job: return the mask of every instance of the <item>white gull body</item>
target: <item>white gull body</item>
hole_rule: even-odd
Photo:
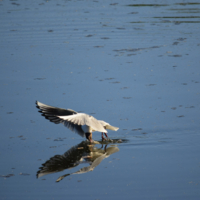
[[[36,101],[36,103],[37,107],[44,117],[52,122],[56,124],[62,123],[63,124],[72,131],[73,131],[79,134],[80,136],[85,137],[91,142],[92,142],[92,132],[98,131],[104,133],[107,137],[107,129],[116,131],[120,128],[112,126],[108,123],[102,120],[98,120],[92,116],[89,115],[84,113],[79,113],[73,110],[69,109],[64,109],[51,106],[44,104],[40,102]],[[102,133],[102,139],[104,138]]]

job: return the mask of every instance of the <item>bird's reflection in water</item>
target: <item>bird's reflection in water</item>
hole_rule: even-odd
[[[73,173],[64,175],[59,177],[56,181],[57,182],[61,181],[64,177],[74,174],[80,174],[89,172],[94,170],[94,168],[98,166],[101,162],[104,159],[110,156],[110,155],[119,151],[119,149],[116,144],[117,143],[121,143],[124,141],[120,140],[112,140],[111,142],[105,141],[107,142],[97,142],[98,144],[99,145],[95,144],[92,145],[86,141],[84,141],[77,145],[71,148],[62,155],[56,155],[52,157],[43,164],[42,165],[37,173],[37,178],[39,178],[45,175],[62,171],[66,169],[70,169],[75,167],[83,163],[87,163],[90,165],[89,166],[81,168],[81,169]]]

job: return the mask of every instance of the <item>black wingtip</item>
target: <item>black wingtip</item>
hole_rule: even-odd
[[[36,99],[35,103],[37,108],[40,109],[40,107],[38,105],[38,101]]]

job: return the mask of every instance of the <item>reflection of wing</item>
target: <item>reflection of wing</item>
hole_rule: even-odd
[[[104,154],[95,159],[91,165],[90,166],[81,168],[80,170],[74,173],[71,174],[79,174],[86,173],[90,171],[93,171],[95,167],[97,167],[101,162],[105,157],[106,159],[106,154]]]
[[[115,153],[119,151],[119,148],[116,146],[111,146],[107,148],[106,149],[106,155],[108,156]]]
[[[43,164],[42,165],[37,173],[37,178],[39,178],[45,175],[62,171],[66,169],[77,167],[78,165],[82,163],[87,163],[91,165],[82,168],[76,172],[69,174],[69,173],[59,177],[57,180],[57,183],[65,177],[74,174],[79,174],[86,173],[90,171],[93,171],[95,167],[97,167],[102,161],[102,160],[106,158],[112,154],[119,151],[118,147],[113,145],[109,147],[105,146],[105,148],[99,148],[87,144],[89,143],[84,141],[79,144],[71,148],[62,155],[56,155],[52,157]]]
[[[73,147],[66,152],[62,155],[56,155],[52,157],[43,164],[42,165],[37,173],[37,178],[39,178],[45,175],[61,171],[78,166],[80,163],[80,161],[83,156],[85,152],[87,147],[86,142],[81,142],[80,144]]]
[[[61,181],[64,177],[74,174],[81,174],[89,172],[94,170],[94,168],[98,166],[105,157],[106,159],[106,154],[104,154],[94,160],[94,162],[89,166],[81,168],[81,169],[74,173],[64,175],[59,177],[56,181],[57,182]]]
[[[94,170],[94,168],[98,166],[102,161],[104,159],[110,156],[110,155],[119,151],[119,148],[115,146],[113,146],[108,148],[107,147],[106,152],[105,150],[103,154],[102,151],[102,149],[99,149],[99,157],[98,157],[94,160],[90,166],[84,167],[79,170],[76,172],[70,174],[66,174],[62,176],[61,176],[55,181],[58,182],[60,181],[67,176],[75,174],[81,174],[89,172]],[[95,152],[94,155],[97,156],[97,152]]]
[[[95,131],[104,132],[108,133],[107,132],[99,121],[92,116],[90,116],[84,113],[78,113],[73,115],[67,116],[57,116],[60,118],[64,120],[65,121],[70,122],[77,125],[86,125],[92,128]]]
[[[74,167],[78,164],[74,163],[73,162],[73,166],[71,166],[67,165],[69,166],[66,165],[70,163],[66,163],[65,156],[61,155],[55,155],[55,156],[51,158],[43,164],[42,163],[42,167],[40,167],[40,169],[37,173],[37,178],[39,178],[45,175],[46,175],[57,172],[62,171],[66,168],[65,167],[67,168],[72,167]]]

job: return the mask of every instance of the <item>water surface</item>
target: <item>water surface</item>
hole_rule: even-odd
[[[199,66],[200,40],[199,32],[200,28],[200,1],[132,1],[128,0],[122,1],[43,1],[39,0],[33,1],[0,1],[0,89],[1,93],[0,104],[0,125],[1,129],[0,152],[1,159],[0,182],[1,199],[134,199],[199,199],[200,195],[199,169],[200,165],[199,153],[200,129],[200,70]],[[97,143],[94,147],[86,146],[78,146],[84,144],[84,139],[62,126],[51,123],[42,117],[35,106],[36,100],[53,106],[72,109],[90,114],[97,118],[107,121],[112,125],[120,127],[117,132],[108,131],[109,136],[113,141],[102,145]],[[53,168],[45,174],[40,172],[47,162],[61,158],[63,162],[53,162]],[[69,150],[76,148],[75,156],[67,157]],[[94,133],[94,139],[100,141],[102,133]],[[109,147],[114,150],[109,153]]]

